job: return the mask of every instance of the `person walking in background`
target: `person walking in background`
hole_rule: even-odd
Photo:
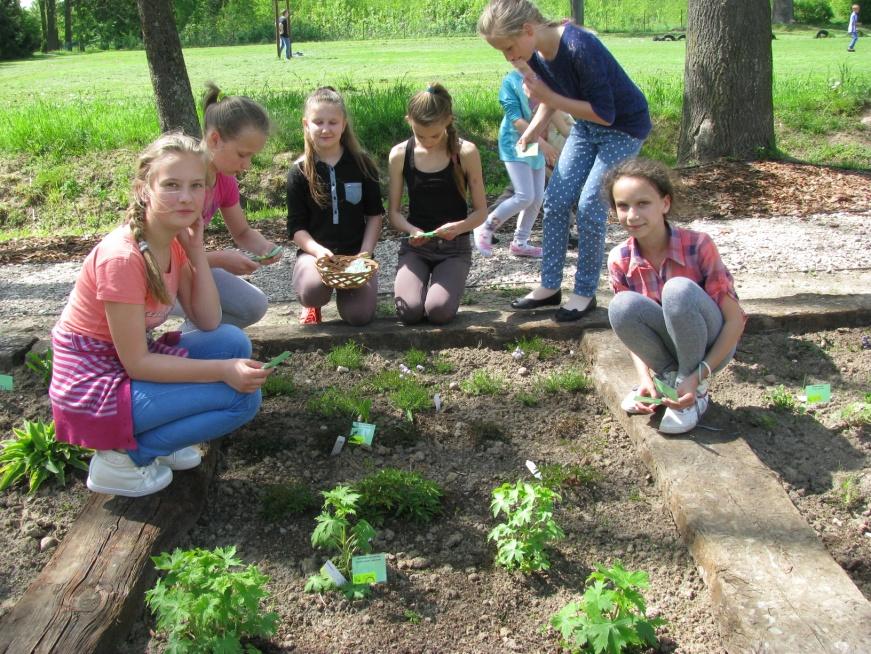
[[[289,13],[286,8],[282,13],[278,20],[279,50],[278,54],[280,59],[282,50],[285,50],[286,54],[286,59],[291,59],[292,53],[290,36]]]
[[[380,234],[384,211],[377,166],[361,146],[350,123],[346,106],[340,94],[331,87],[322,87],[311,93],[305,101],[303,118],[304,154],[292,167],[287,178],[287,227],[289,236],[299,248],[293,271],[292,285],[302,308],[300,324],[320,324],[321,308],[330,300],[333,290],[324,284],[316,265],[318,259],[336,254],[372,257]],[[356,326],[366,325],[374,318],[377,302],[378,277],[377,273],[359,288],[336,290],[339,316],[349,324]]]
[[[555,314],[554,319],[560,322],[578,320],[596,306],[596,292],[604,256],[607,207],[601,195],[602,180],[607,170],[623,160],[637,154],[652,125],[645,97],[597,37],[575,24],[547,21],[530,0],[491,0],[478,21],[478,32],[524,75],[524,86],[531,99],[539,101],[540,107],[518,142],[523,145],[536,142],[556,110],[565,111],[576,119],[545,191],[541,285],[529,294],[512,302],[512,308],[524,310],[559,305],[562,299],[561,284],[568,240],[571,209],[576,203],[579,244],[578,262],[572,295]]]
[[[94,492],[134,497],[155,493],[171,483],[174,471],[197,467],[202,457],[193,444],[216,439],[252,420],[261,403],[260,388],[271,372],[251,358],[251,343],[241,328],[221,323],[221,304],[203,245],[202,208],[206,193],[209,155],[194,138],[171,132],[153,143],[140,155],[125,223],[106,235],[87,256],[63,313],[52,331],[53,373],[49,391],[58,440],[94,449],[86,485]],[[181,335],[173,331],[154,341],[151,332],[164,323],[177,297],[196,330]]]
[[[394,146],[389,154],[389,218],[392,227],[409,235],[400,245],[394,288],[395,302],[399,318],[407,325],[417,323],[426,318],[431,324],[446,324],[456,317],[471,264],[471,231],[486,220],[486,199],[479,151],[473,143],[459,138],[454,123],[452,97],[442,85],[433,82],[427,89],[414,95],[408,103],[406,119],[413,133],[411,138]],[[400,212],[403,184],[407,187],[409,205],[407,218]],[[470,195],[472,204],[470,213],[467,199]]]
[[[854,52],[856,43],[857,43],[859,37],[858,28],[860,7],[857,3],[852,6],[852,12],[850,16],[847,31],[851,38],[850,44],[848,46],[848,52]]]

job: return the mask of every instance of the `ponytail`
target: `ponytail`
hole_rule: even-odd
[[[427,89],[416,94],[410,99],[407,108],[407,117],[411,120],[422,125],[427,126],[438,122],[447,121],[446,132],[446,141],[447,153],[451,160],[453,176],[459,193],[465,199],[467,194],[467,182],[460,157],[460,140],[456,129],[451,96],[445,87],[438,83],[434,82],[429,85]]]

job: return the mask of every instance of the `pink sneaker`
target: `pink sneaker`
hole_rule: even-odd
[[[534,246],[527,244],[519,244],[513,241],[511,242],[509,249],[510,254],[515,256],[537,258],[541,258],[542,254],[542,247]]]
[[[492,240],[493,232],[487,228],[486,224],[483,224],[473,230],[475,245],[480,254],[485,257],[489,257],[493,255]]]

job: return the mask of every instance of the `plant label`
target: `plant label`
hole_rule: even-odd
[[[338,456],[341,452],[346,441],[346,438],[343,436],[338,436],[336,440],[333,448],[331,452],[330,456]]]
[[[275,357],[265,364],[264,363],[263,369],[269,369],[275,367],[287,359],[291,355],[290,351],[285,351]]]
[[[532,157],[538,156],[539,152],[539,144],[536,142],[528,144],[525,150],[524,150],[519,142],[518,142],[515,148],[517,156]]]
[[[368,584],[387,583],[386,557],[384,553],[358,556],[352,557],[352,582],[355,584]]]
[[[662,403],[662,398],[657,398],[646,396],[636,395],[634,398],[635,401],[641,403],[661,405]]]
[[[653,378],[654,384],[657,390],[663,395],[667,397],[672,400],[677,400],[678,396],[676,390],[657,377],[655,375]]]
[[[376,425],[368,423],[358,422],[354,421],[352,424],[349,440],[350,443],[371,447],[375,435]]]
[[[441,410],[442,405],[442,401],[439,393],[435,393],[433,399],[436,412],[440,412]]]
[[[805,391],[806,399],[809,404],[818,403],[828,403],[831,399],[831,386],[827,383],[822,384],[807,385]]]
[[[348,581],[335,565],[329,559],[322,567],[320,571],[321,573],[326,575],[340,588],[347,585]]]
[[[12,391],[14,386],[13,379],[12,375],[0,375],[0,391]]]
[[[536,479],[541,480],[542,476],[536,464],[532,460],[527,460],[526,463],[527,468],[530,472]]]

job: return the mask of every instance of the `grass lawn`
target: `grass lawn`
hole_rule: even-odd
[[[294,47],[305,55],[289,62],[277,59],[273,45],[186,49],[185,53],[191,83],[198,96],[207,80],[213,80],[227,92],[247,94],[267,105],[277,128],[265,151],[255,162],[256,170],[270,166],[274,153],[301,150],[300,114],[303,97],[318,85],[331,84],[345,93],[359,137],[385,167],[389,146],[407,137],[408,130],[402,119],[407,99],[431,80],[441,80],[454,95],[461,133],[478,144],[482,151],[488,190],[497,191],[506,179],[495,152],[495,138],[502,112],[497,101],[498,84],[509,66],[498,53],[477,37],[419,39],[298,43]],[[0,192],[0,231],[55,229],[56,220],[40,225],[47,199],[58,206],[91,192],[75,172],[83,161],[102,161],[112,182],[98,181],[101,205],[126,197],[126,180],[134,157],[118,150],[136,150],[157,136],[158,127],[146,59],[142,50],[85,54],[53,54],[22,61],[0,63],[0,159],[14,170],[27,169],[39,189],[18,189],[33,195],[41,210],[26,215],[22,208],[3,209],[7,197]],[[871,45],[846,53],[847,38],[812,39],[812,31],[781,32],[773,43],[776,125],[779,149],[787,156],[818,163],[865,169],[871,164],[871,136],[859,121],[871,94]],[[674,164],[683,93],[684,41],[654,42],[650,38],[604,35],[604,42],[648,97],[656,128],[642,150],[644,154]],[[87,209],[83,220],[91,226],[103,224],[102,210]]]

